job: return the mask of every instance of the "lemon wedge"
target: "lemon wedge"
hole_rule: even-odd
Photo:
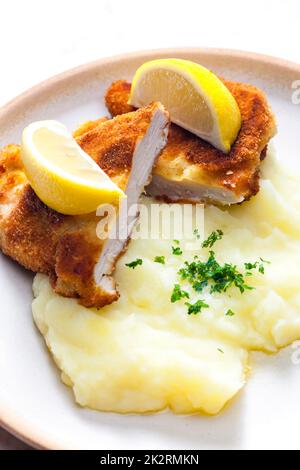
[[[25,172],[30,184],[37,195],[46,205],[63,214],[70,215],[86,214],[95,211],[100,204],[118,204],[118,200],[125,196],[122,190],[116,186],[106,174],[79,146],[65,126],[59,122],[51,120],[32,123],[23,131],[21,147],[21,154]]]
[[[224,152],[228,153],[237,136],[241,126],[241,114],[237,103],[235,99],[226,87],[214,74],[204,67],[194,62],[178,59],[160,59],[144,63],[136,72],[133,78],[129,103],[136,107],[141,107],[153,101],[160,101],[170,113],[171,121],[177,124],[209,142],[215,147]]]

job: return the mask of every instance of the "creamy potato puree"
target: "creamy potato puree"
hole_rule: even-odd
[[[99,311],[82,307],[74,300],[62,298],[53,292],[46,276],[37,275],[34,282],[33,317],[62,373],[62,380],[73,389],[77,403],[93,409],[120,412],[148,412],[161,410],[170,407],[175,413],[188,413],[200,411],[215,415],[245,384],[248,371],[249,351],[256,350],[274,352],[300,338],[300,302],[299,279],[300,253],[300,178],[290,174],[270,155],[264,164],[260,193],[249,202],[225,210],[210,206],[205,209],[205,230],[208,235],[217,228],[224,231],[224,238],[215,244],[214,249],[218,261],[235,263],[243,270],[244,262],[255,261],[261,257],[271,262],[264,275],[255,272],[247,281],[257,289],[242,294],[236,289],[232,289],[226,294],[197,294],[183,282],[184,289],[191,293],[191,303],[202,297],[211,306],[197,315],[188,315],[184,300],[171,305],[170,296],[178,278],[176,273],[186,259],[191,259],[196,253],[204,259],[208,251],[200,248],[193,252],[187,252],[182,256],[172,256],[170,241],[132,240],[127,253],[119,261],[116,272],[121,294],[119,301]],[[124,265],[140,257],[145,262],[133,270]],[[166,265],[155,263],[154,256],[166,256]],[[237,314],[232,317],[224,315],[230,308]]]

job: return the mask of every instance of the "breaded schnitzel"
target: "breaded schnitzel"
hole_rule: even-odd
[[[11,145],[3,149],[0,155],[0,247],[3,252],[17,261],[26,268],[36,272],[48,274],[56,292],[65,296],[78,298],[83,305],[90,307],[101,307],[118,299],[119,295],[112,275],[116,261],[125,249],[128,240],[120,237],[116,239],[99,239],[96,233],[99,218],[94,214],[78,216],[68,216],[57,213],[41,202],[30,186],[24,174],[19,146]],[[81,126],[75,134],[79,145],[108,173],[112,180],[124,190],[127,196],[126,202],[129,209],[137,203],[140,195],[151,178],[152,168],[157,157],[166,144],[169,124],[169,115],[160,103],[154,103],[146,107],[110,120],[103,120]],[[124,224],[132,229],[138,216],[136,208],[129,221],[122,200],[121,207],[117,209],[114,225]]]
[[[251,85],[222,80],[236,100],[240,109],[242,118],[242,126],[236,141],[227,155],[218,150],[208,143],[176,125],[171,124],[167,145],[159,158],[155,167],[151,184],[145,189],[149,195],[171,202],[181,201],[204,202],[210,202],[220,204],[230,204],[243,202],[256,194],[259,190],[259,169],[261,160],[265,157],[268,143],[276,132],[276,126],[273,114],[262,91]],[[106,104],[113,117],[134,110],[128,103],[131,84],[123,80],[113,83],[106,93]]]

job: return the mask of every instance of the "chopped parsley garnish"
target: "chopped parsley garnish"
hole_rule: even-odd
[[[207,304],[202,300],[198,300],[193,304],[186,302],[185,304],[188,308],[188,312],[186,312],[190,315],[194,314],[195,315],[199,313],[201,313],[202,308],[209,308],[209,305]]]
[[[205,287],[207,287],[208,283],[207,279],[202,281],[197,281],[192,284],[192,286],[196,292],[202,292]]]
[[[194,232],[193,232],[197,239],[199,240],[201,237],[199,233],[199,230],[197,229],[195,229]]]
[[[238,288],[242,293],[253,288],[246,284],[243,274],[238,271],[236,266],[232,264],[226,263],[222,265],[216,260],[214,251],[210,251],[208,259],[204,262],[197,259],[191,262],[185,262],[185,267],[181,268],[178,273],[182,280],[187,280],[197,292],[202,292],[205,287],[210,286],[210,293],[220,292],[226,292],[230,287],[234,286]]]
[[[138,266],[143,264],[143,260],[138,258],[138,259],[127,264],[125,265],[128,267],[134,269]]]
[[[256,263],[252,263],[248,262],[249,263],[244,263],[245,268],[248,270],[256,269],[257,267],[257,261]]]
[[[231,317],[235,315],[235,311],[234,313],[230,308],[226,313],[226,317],[227,316]]]
[[[259,263],[259,269],[258,267],[259,273],[264,274],[265,274],[265,268],[263,263]]]
[[[221,240],[224,234],[223,231],[218,229],[210,234],[210,236],[202,243],[202,247],[205,248],[212,248],[216,241]]]
[[[259,271],[261,274],[265,274],[265,268],[264,264],[271,264],[271,262],[263,259],[261,257],[260,259],[261,263],[259,265]]]
[[[174,303],[182,299],[183,298],[188,298],[189,300],[189,293],[181,289],[181,288],[179,284],[175,284],[171,297],[171,302]]]
[[[225,354],[223,350],[219,348],[218,349],[218,350],[220,353]]]
[[[245,274],[249,276],[252,275],[251,270],[258,269],[259,273],[264,274],[265,274],[265,264],[270,264],[270,262],[262,259],[261,257],[260,260],[261,261],[256,261],[255,263],[247,262],[249,263],[244,263],[245,269],[249,271]]]
[[[183,252],[181,248],[179,246],[177,247],[172,246],[172,253],[173,255],[177,255],[177,256],[182,254]]]
[[[229,263],[221,263],[216,259],[216,255],[214,251],[210,250],[206,260],[202,261],[199,256],[195,255],[192,261],[185,261],[184,266],[177,272],[181,280],[189,284],[197,293],[201,293],[208,287],[210,294],[219,293],[226,293],[231,288],[235,288],[239,290],[241,294],[248,290],[256,289],[246,283],[247,277],[252,276],[252,271],[257,270],[260,274],[265,274],[265,264],[270,264],[270,262],[260,258],[255,263],[249,262],[244,263],[245,272],[241,272],[235,264]],[[202,312],[202,309],[206,309],[210,307],[204,300],[200,299],[193,303],[185,302],[188,315],[196,315]],[[183,299],[190,299],[190,295],[179,283],[174,285],[173,291],[171,295],[171,302],[174,303]],[[224,234],[222,230],[215,230],[202,244],[202,248],[212,248],[216,241],[221,240]],[[177,256],[183,254],[179,240],[173,240],[176,246],[172,246],[172,253]],[[139,258],[125,265],[128,267],[134,269],[138,266],[143,264],[143,260]],[[157,256],[153,259],[156,263],[165,264],[165,256]],[[235,314],[234,310],[228,309],[225,315],[232,318]],[[194,235],[200,240],[199,230],[195,228]],[[219,349],[220,352],[224,354],[223,350]]]
[[[185,261],[184,265],[178,272],[181,280],[188,282],[197,293],[202,293],[204,289],[209,288],[210,294],[219,293],[225,293],[231,288],[237,288],[242,295],[245,291],[254,289],[254,287],[248,285],[246,281],[248,276],[252,276],[252,270],[257,269],[261,274],[265,274],[265,264],[270,262],[261,259],[254,263],[244,263],[246,272],[241,272],[235,264],[229,263],[219,263],[217,259],[214,251],[210,250],[206,261],[199,260],[199,256],[194,256],[193,261]],[[202,248],[211,248],[217,241],[222,239],[223,234],[222,230],[216,230],[202,243]],[[195,304],[185,303],[188,307],[188,314],[197,314],[204,308],[210,307],[202,300],[198,300]],[[172,247],[173,254],[182,254],[180,247]],[[226,312],[226,316],[231,317],[236,314],[230,309]],[[193,232],[198,237],[198,229]]]

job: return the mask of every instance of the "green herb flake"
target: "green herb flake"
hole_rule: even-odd
[[[259,269],[258,269],[260,274],[265,274],[265,269],[264,264],[260,263],[259,265]]]
[[[258,262],[254,263],[248,262],[249,263],[244,263],[245,269],[250,270],[256,269],[258,264]]]
[[[200,233],[199,235],[199,230],[197,229],[196,228],[193,232],[193,233],[198,240],[201,238]]]
[[[185,304],[188,308],[188,312],[186,312],[190,315],[195,315],[201,312],[203,308],[209,308],[209,305],[207,304],[202,300],[198,300],[193,304],[186,302]]]
[[[223,350],[220,348],[218,348],[218,351],[223,354],[225,354]]]
[[[182,250],[179,246],[177,247],[172,246],[172,254],[177,256],[182,255],[183,251]]]
[[[197,292],[198,292],[198,293],[203,291],[206,286],[207,288],[208,282],[207,280],[202,280],[204,281],[197,281],[192,284],[193,289]]]
[[[226,316],[231,317],[235,315],[235,311],[234,313],[230,308],[226,313]]]
[[[175,284],[171,297],[171,302],[174,303],[182,299],[183,298],[188,298],[189,300],[189,293],[181,289],[181,287],[179,284]]]
[[[250,290],[253,288],[246,284],[243,274],[238,271],[236,266],[232,264],[226,263],[222,265],[217,261],[214,252],[210,250],[208,259],[204,261],[195,260],[191,262],[185,262],[184,267],[180,269],[178,273],[182,280],[187,280],[197,292],[201,292],[206,286],[210,286],[210,293],[219,293],[226,292],[231,287],[235,287],[239,289],[242,294],[246,290]]]
[[[165,264],[165,256],[156,256],[154,260],[156,263]]]
[[[196,254],[192,261],[185,261],[184,264],[178,272],[180,279],[189,283],[194,290],[198,293],[202,293],[208,287],[210,294],[219,293],[226,293],[231,288],[237,288],[242,295],[246,291],[256,289],[246,283],[247,279],[253,275],[252,271],[256,269],[263,275],[265,272],[265,264],[271,263],[261,258],[254,263],[248,262],[244,264],[245,272],[240,272],[237,266],[231,263],[226,263],[222,264],[218,262],[214,251],[210,250],[207,259],[203,261]],[[202,248],[212,248],[216,241],[221,240],[224,234],[222,230],[216,230],[202,243]],[[202,309],[210,307],[202,300],[198,300],[195,304],[186,303],[189,315],[200,313]],[[172,302],[175,302],[183,297],[187,297],[187,295],[181,295],[182,291],[178,283],[175,287],[172,296]],[[183,253],[180,246],[172,246],[172,251],[174,255],[180,255]],[[230,309],[226,312],[226,316],[231,317],[236,314]],[[199,233],[196,228],[193,233],[198,238]]]
[[[258,270],[260,274],[265,274],[265,264],[270,264],[270,262],[262,259],[261,257],[260,260],[261,261],[256,261],[255,263],[247,262],[249,263],[244,263],[245,268],[248,272],[246,274],[247,276],[251,276],[253,274],[248,271],[250,271],[255,269],[259,269]]]
[[[219,240],[221,240],[224,234],[222,230],[218,229],[210,234],[210,236],[202,243],[202,247],[205,248],[212,248],[215,243]]]
[[[134,269],[138,266],[143,264],[143,260],[138,258],[139,259],[137,259],[125,265],[128,267],[132,269]]]

